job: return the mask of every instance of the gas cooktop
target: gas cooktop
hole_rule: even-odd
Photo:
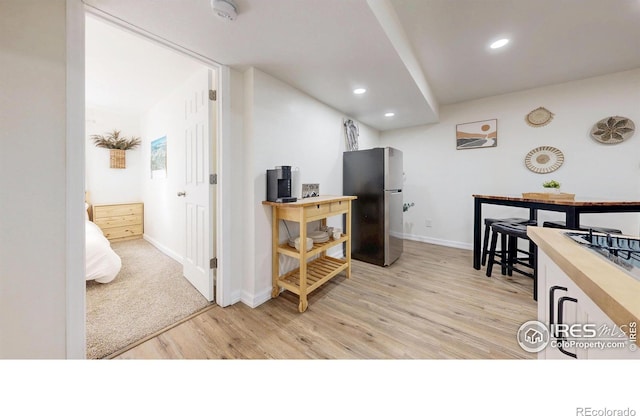
[[[609,261],[621,268],[637,280],[640,280],[640,239],[630,237],[607,234],[594,234],[591,230],[587,233],[566,232],[565,234],[573,240],[597,253]]]

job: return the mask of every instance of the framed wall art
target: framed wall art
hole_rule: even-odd
[[[319,196],[319,184],[302,184],[302,198],[316,197]]]
[[[467,149],[480,148],[497,147],[497,119],[490,119],[486,120],[460,124],[456,125],[456,149],[460,150]]]
[[[155,140],[151,141],[150,163],[151,169],[151,178],[166,178],[167,160],[167,140],[166,136],[164,136]]]

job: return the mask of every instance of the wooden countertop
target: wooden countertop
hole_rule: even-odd
[[[329,203],[350,200],[354,200],[358,198],[355,196],[340,196],[326,195],[328,196],[311,197],[309,198],[299,199],[295,202],[283,203],[268,201],[263,201],[262,204],[265,205],[275,206],[298,207],[302,207]]]
[[[640,322],[640,282],[613,264],[564,235],[567,230],[539,227],[527,227],[527,234],[537,244],[538,248],[544,251],[576,284],[586,294],[620,327],[625,328],[631,322]],[[640,340],[636,340],[637,345]]]
[[[511,201],[520,201],[539,202],[549,204],[572,206],[619,206],[626,205],[633,206],[640,205],[640,201],[626,201],[604,200],[600,200],[593,198],[587,199],[575,197],[577,198],[574,200],[564,200],[542,199],[536,199],[524,198],[520,196],[509,196],[485,195],[473,194],[472,197],[477,198]]]

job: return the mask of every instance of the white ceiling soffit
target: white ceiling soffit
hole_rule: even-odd
[[[253,66],[277,78],[357,120],[379,130],[386,130],[427,123],[434,121],[434,113],[368,5],[365,0],[235,0],[239,14],[234,22],[225,21],[215,16],[208,0],[85,0],[86,4],[98,10],[222,64],[241,70]],[[351,91],[357,87],[365,87],[368,93],[356,97]],[[390,118],[383,116],[387,112],[394,112],[397,116]]]
[[[400,22],[397,14],[390,0],[366,0],[402,61],[428,104],[431,111],[431,121],[437,121],[438,117],[438,104],[433,94],[420,64],[413,50],[413,47],[404,30]]]
[[[444,105],[613,73],[640,67],[640,0],[390,0],[408,37],[412,42],[421,67],[425,71],[440,105]],[[510,42],[506,47],[494,50],[488,48],[489,43],[501,38],[509,38]]]

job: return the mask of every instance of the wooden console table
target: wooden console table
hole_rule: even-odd
[[[298,312],[304,312],[308,306],[307,295],[344,270],[348,279],[351,275],[351,201],[358,197],[352,196],[322,196],[302,199],[292,203],[277,203],[263,200],[263,204],[272,206],[272,298],[278,297],[281,288],[291,291],[299,296]],[[322,225],[326,225],[326,218],[337,215],[346,215],[345,229],[341,237],[337,240],[330,238],[326,243],[316,243],[311,250],[307,251],[307,223],[320,220]],[[279,225],[279,220],[286,220],[300,223],[300,251],[289,246],[287,242],[280,244]],[[280,275],[279,253],[299,260],[299,267],[283,275]],[[342,243],[346,243],[345,258],[341,259],[327,256],[326,251],[331,248]],[[309,260],[317,255],[317,259]]]

